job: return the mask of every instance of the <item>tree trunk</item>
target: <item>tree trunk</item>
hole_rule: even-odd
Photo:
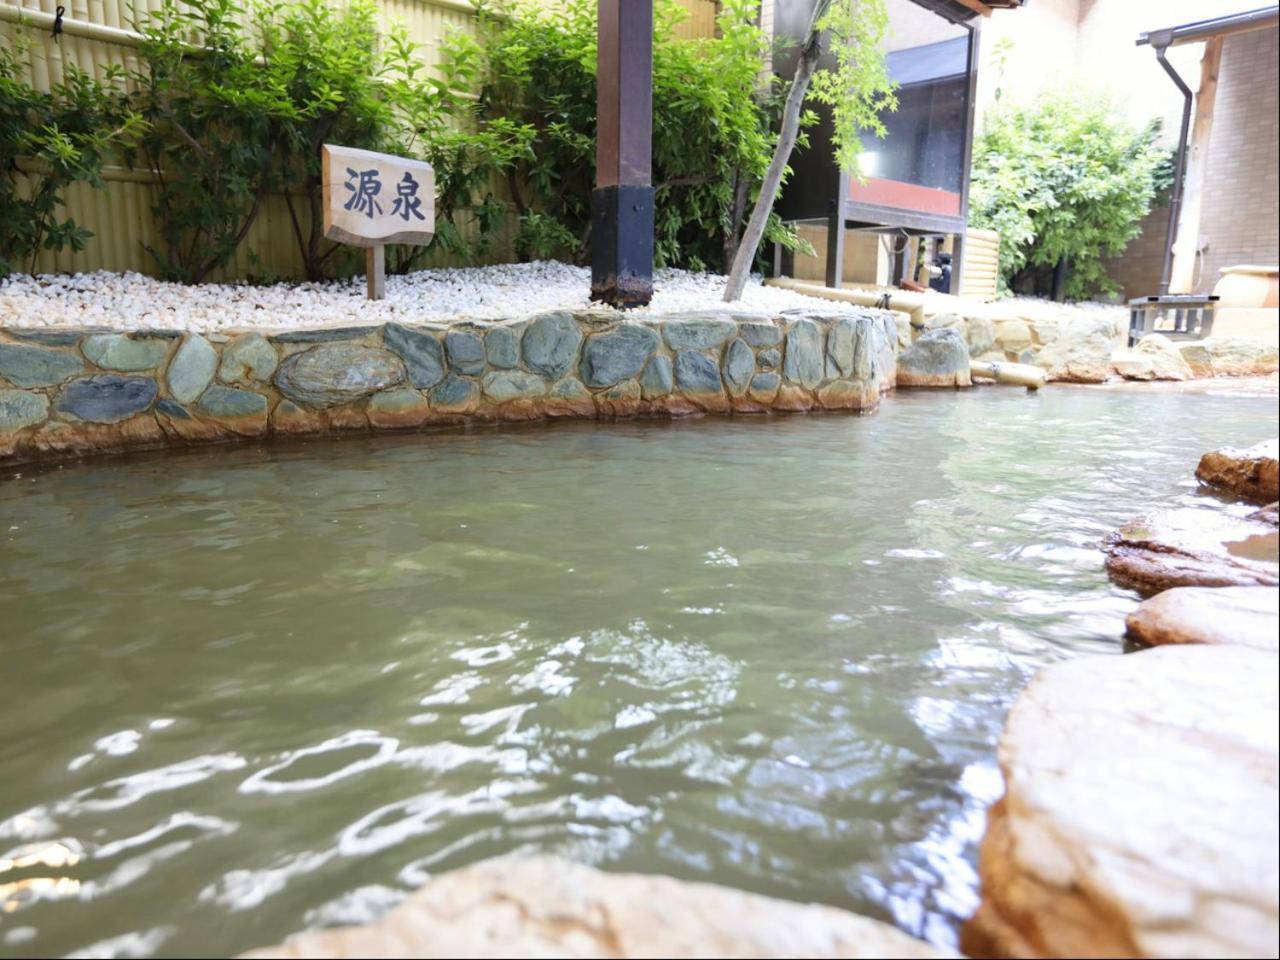
[[[733,260],[724,296],[726,303],[740,299],[781,183],[782,178],[798,135],[800,118],[807,91],[821,52],[821,33],[816,26],[827,4],[817,0],[810,21],[805,44],[800,53],[792,83],[784,108],[778,142],[761,186],[759,194]]]

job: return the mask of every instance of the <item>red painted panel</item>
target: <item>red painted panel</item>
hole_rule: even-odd
[[[924,213],[948,216],[959,216],[961,212],[961,194],[950,191],[882,178],[868,178],[864,183],[850,178],[849,200]]]

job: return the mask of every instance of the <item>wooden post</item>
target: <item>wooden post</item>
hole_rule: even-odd
[[[385,298],[385,245],[381,244],[366,247],[367,298],[371,300],[379,300]]]
[[[620,308],[647,304],[652,298],[654,192],[651,181],[652,127],[652,68],[653,0],[598,0],[597,129],[597,182],[592,194],[592,298]]]
[[[1206,177],[1207,162],[1223,43],[1223,37],[1217,36],[1206,41],[1202,59],[1200,83],[1195,98],[1195,112],[1181,207],[1174,245],[1169,290],[1173,294],[1191,293],[1195,284],[1195,261],[1199,240],[1199,230]]]

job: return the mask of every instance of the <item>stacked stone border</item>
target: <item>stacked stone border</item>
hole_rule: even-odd
[[[627,318],[558,311],[494,324],[384,325],[202,335],[161,329],[129,333],[91,328],[0,328],[0,462],[18,462],[141,448],[266,437],[416,429],[476,422],[752,414],[817,410],[873,411],[895,381],[897,331],[889,313],[878,311],[800,311],[771,315],[715,313]]]

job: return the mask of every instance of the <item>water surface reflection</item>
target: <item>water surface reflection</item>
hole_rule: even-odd
[[[432,874],[510,850],[551,850],[621,870],[658,871],[867,912],[944,943],[975,904],[974,856],[986,804],[1000,791],[992,747],[1011,699],[1038,665],[1081,653],[1113,653],[1131,597],[1106,582],[1096,544],[1104,534],[1154,500],[1204,507],[1190,472],[1203,448],[1276,434],[1275,398],[1058,391],[896,396],[874,417],[798,417],[748,422],[589,425],[217,450],[10,472],[0,489],[0,950],[7,954],[229,954],[319,924],[354,922],[381,913]]]

